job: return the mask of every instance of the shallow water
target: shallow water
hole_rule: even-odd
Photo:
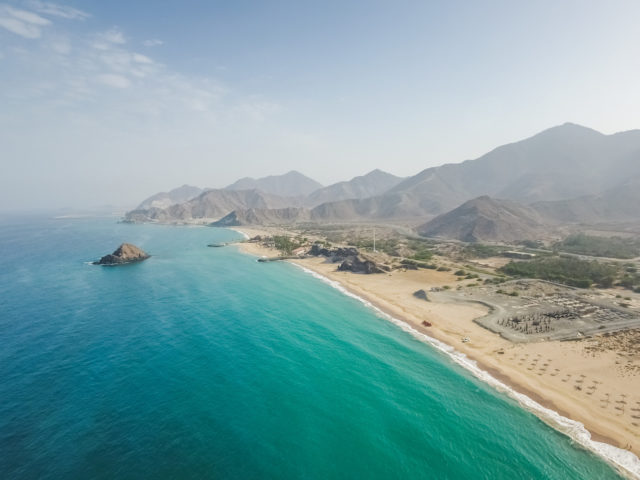
[[[320,478],[437,478],[538,479],[619,478],[611,467],[480,381],[434,349],[417,340],[360,303],[287,263],[262,264],[232,248],[206,248],[206,244],[239,238],[238,233],[219,229],[117,224],[114,219],[13,219],[0,220],[0,460],[3,478]],[[134,243],[154,256],[141,264],[112,268],[87,265],[124,241]]]

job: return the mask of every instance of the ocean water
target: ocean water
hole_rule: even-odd
[[[220,229],[118,224],[112,219],[11,218],[0,219],[0,477],[7,479],[302,479],[418,479],[607,479],[620,477],[607,463],[548,426],[511,399],[477,379],[443,355],[353,299],[288,263],[263,264],[233,248],[206,248],[208,242],[238,239],[238,233]],[[144,263],[115,268],[87,265],[124,241],[135,243],[154,256]]]

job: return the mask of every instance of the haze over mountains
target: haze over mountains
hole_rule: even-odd
[[[628,225],[640,225],[640,177],[635,177],[599,195],[590,195],[564,200],[534,202],[528,206],[508,200],[496,199],[486,196],[475,198],[452,210],[433,219],[417,228],[418,233],[425,236],[452,239],[468,242],[514,242],[525,240],[542,239],[550,235],[558,234],[565,226]]]
[[[308,195],[323,187],[320,183],[296,171],[291,171],[283,175],[275,175],[257,179],[246,177],[241,179],[226,187],[227,190],[260,190],[266,193],[287,197],[299,197]]]
[[[185,202],[199,195],[203,192],[203,189],[185,184],[168,192],[160,192],[142,201],[136,210],[140,210],[152,208],[159,208],[161,209],[170,207],[172,205]]]
[[[429,237],[438,237],[469,242],[495,241],[510,242],[526,239],[537,238],[545,231],[543,221],[534,209],[508,200],[497,200],[487,196],[482,196],[468,201],[451,211],[441,215],[421,226],[417,230],[419,234]]]
[[[125,218],[130,221],[189,222],[194,221],[215,222],[225,225],[307,222],[400,221],[416,225],[422,234],[472,241],[499,239],[509,241],[533,236],[551,225],[563,222],[588,223],[611,221],[637,221],[640,217],[640,131],[636,130],[608,135],[577,125],[568,123],[544,131],[527,139],[499,147],[477,159],[425,169],[414,176],[403,179],[379,170],[325,187],[297,172],[257,179],[244,178],[224,189],[206,191],[198,196],[169,207],[159,207],[148,200]]]
[[[404,179],[378,169],[376,169],[365,175],[356,177],[348,181],[339,182],[335,184],[322,188],[318,189],[310,194],[305,201],[305,206],[314,207],[327,202],[351,199],[362,199],[380,195],[384,193],[402,181]]]
[[[256,189],[248,190],[237,190],[219,189],[217,190],[208,190],[196,197],[186,202],[175,204],[167,208],[161,208],[137,209],[127,213],[125,219],[129,221],[142,222],[164,222],[168,223],[183,222],[195,219],[218,219],[237,209],[248,209],[252,208],[267,209],[273,209],[286,208],[297,201],[292,197],[284,197],[266,193]]]

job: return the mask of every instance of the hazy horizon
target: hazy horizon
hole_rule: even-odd
[[[609,134],[640,127],[639,57],[640,33],[634,24],[640,10],[638,2],[539,2],[525,6],[493,1],[489,5],[365,2],[304,5],[294,2],[259,4],[208,2],[177,3],[67,2],[60,4],[27,0],[0,3],[0,156],[3,160],[0,211],[106,205],[133,206],[151,194],[188,184],[217,189],[245,176],[260,177],[296,170],[326,185],[361,175],[378,168],[398,176],[411,176],[426,168],[476,158],[502,144],[517,141],[569,121]]]

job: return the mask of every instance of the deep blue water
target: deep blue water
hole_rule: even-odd
[[[169,478],[182,479],[361,479],[425,478],[434,479],[603,479],[619,477],[607,464],[561,435],[433,350],[354,300],[287,263],[260,264],[234,247],[206,248],[207,242],[237,239],[238,233],[219,229],[117,224],[114,219],[34,219],[0,219],[0,477],[7,479]],[[138,245],[154,256],[144,263],[109,269],[85,264],[113,250],[124,240]]]

